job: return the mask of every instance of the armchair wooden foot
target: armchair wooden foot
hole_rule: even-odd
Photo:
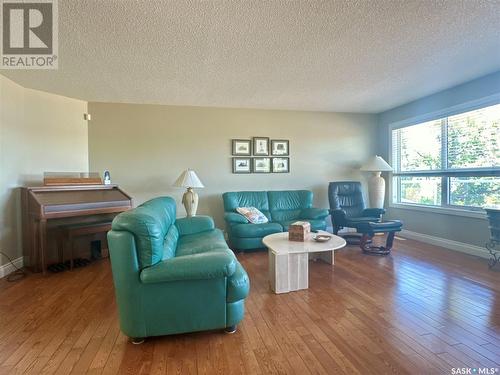
[[[144,343],[145,342],[145,338],[130,338],[131,343],[135,345],[139,345]]]
[[[237,330],[237,325],[233,325],[233,326],[226,327],[224,330],[224,332],[228,334],[232,334],[236,332]]]

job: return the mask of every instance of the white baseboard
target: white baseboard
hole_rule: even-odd
[[[457,251],[465,253],[483,258],[489,258],[489,254],[486,248],[465,243],[442,238],[415,232],[403,229],[400,233],[396,234],[399,236],[410,239],[415,240],[434,245]]]
[[[8,275],[16,270],[16,267],[21,268],[22,268],[24,264],[24,260],[22,256],[18,258],[13,260],[13,264],[15,265],[15,267],[9,263],[3,264],[5,265],[0,266],[0,278],[2,278]]]

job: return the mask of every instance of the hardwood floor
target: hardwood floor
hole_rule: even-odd
[[[236,334],[229,335],[218,332],[207,332],[148,339],[143,345],[133,345],[119,332],[109,261],[102,261],[78,270],[48,276],[32,275],[16,284],[0,280],[0,373],[61,374],[170,374],[174,373],[281,374],[451,374],[454,367],[500,368],[500,271],[488,271],[487,261],[410,240],[397,240],[392,255],[387,257],[364,256],[357,247],[348,247],[336,253],[336,265],[332,267],[317,261],[310,264],[310,285],[308,290],[279,295],[270,292],[267,281],[267,253],[263,252],[237,255],[251,278],[251,292],[246,304],[247,313]]]

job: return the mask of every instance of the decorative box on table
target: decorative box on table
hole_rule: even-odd
[[[291,241],[295,241],[304,242],[309,236],[311,231],[311,227],[309,222],[303,221],[298,221],[289,225],[289,240]]]

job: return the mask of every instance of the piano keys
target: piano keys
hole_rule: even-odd
[[[22,217],[23,233],[23,248],[25,264],[35,271],[42,271],[45,275],[47,267],[47,234],[49,229],[68,222],[72,223],[101,221],[105,218],[110,220],[119,213],[132,208],[132,198],[116,185],[100,185],[77,185],[55,186],[27,187],[21,188]]]

